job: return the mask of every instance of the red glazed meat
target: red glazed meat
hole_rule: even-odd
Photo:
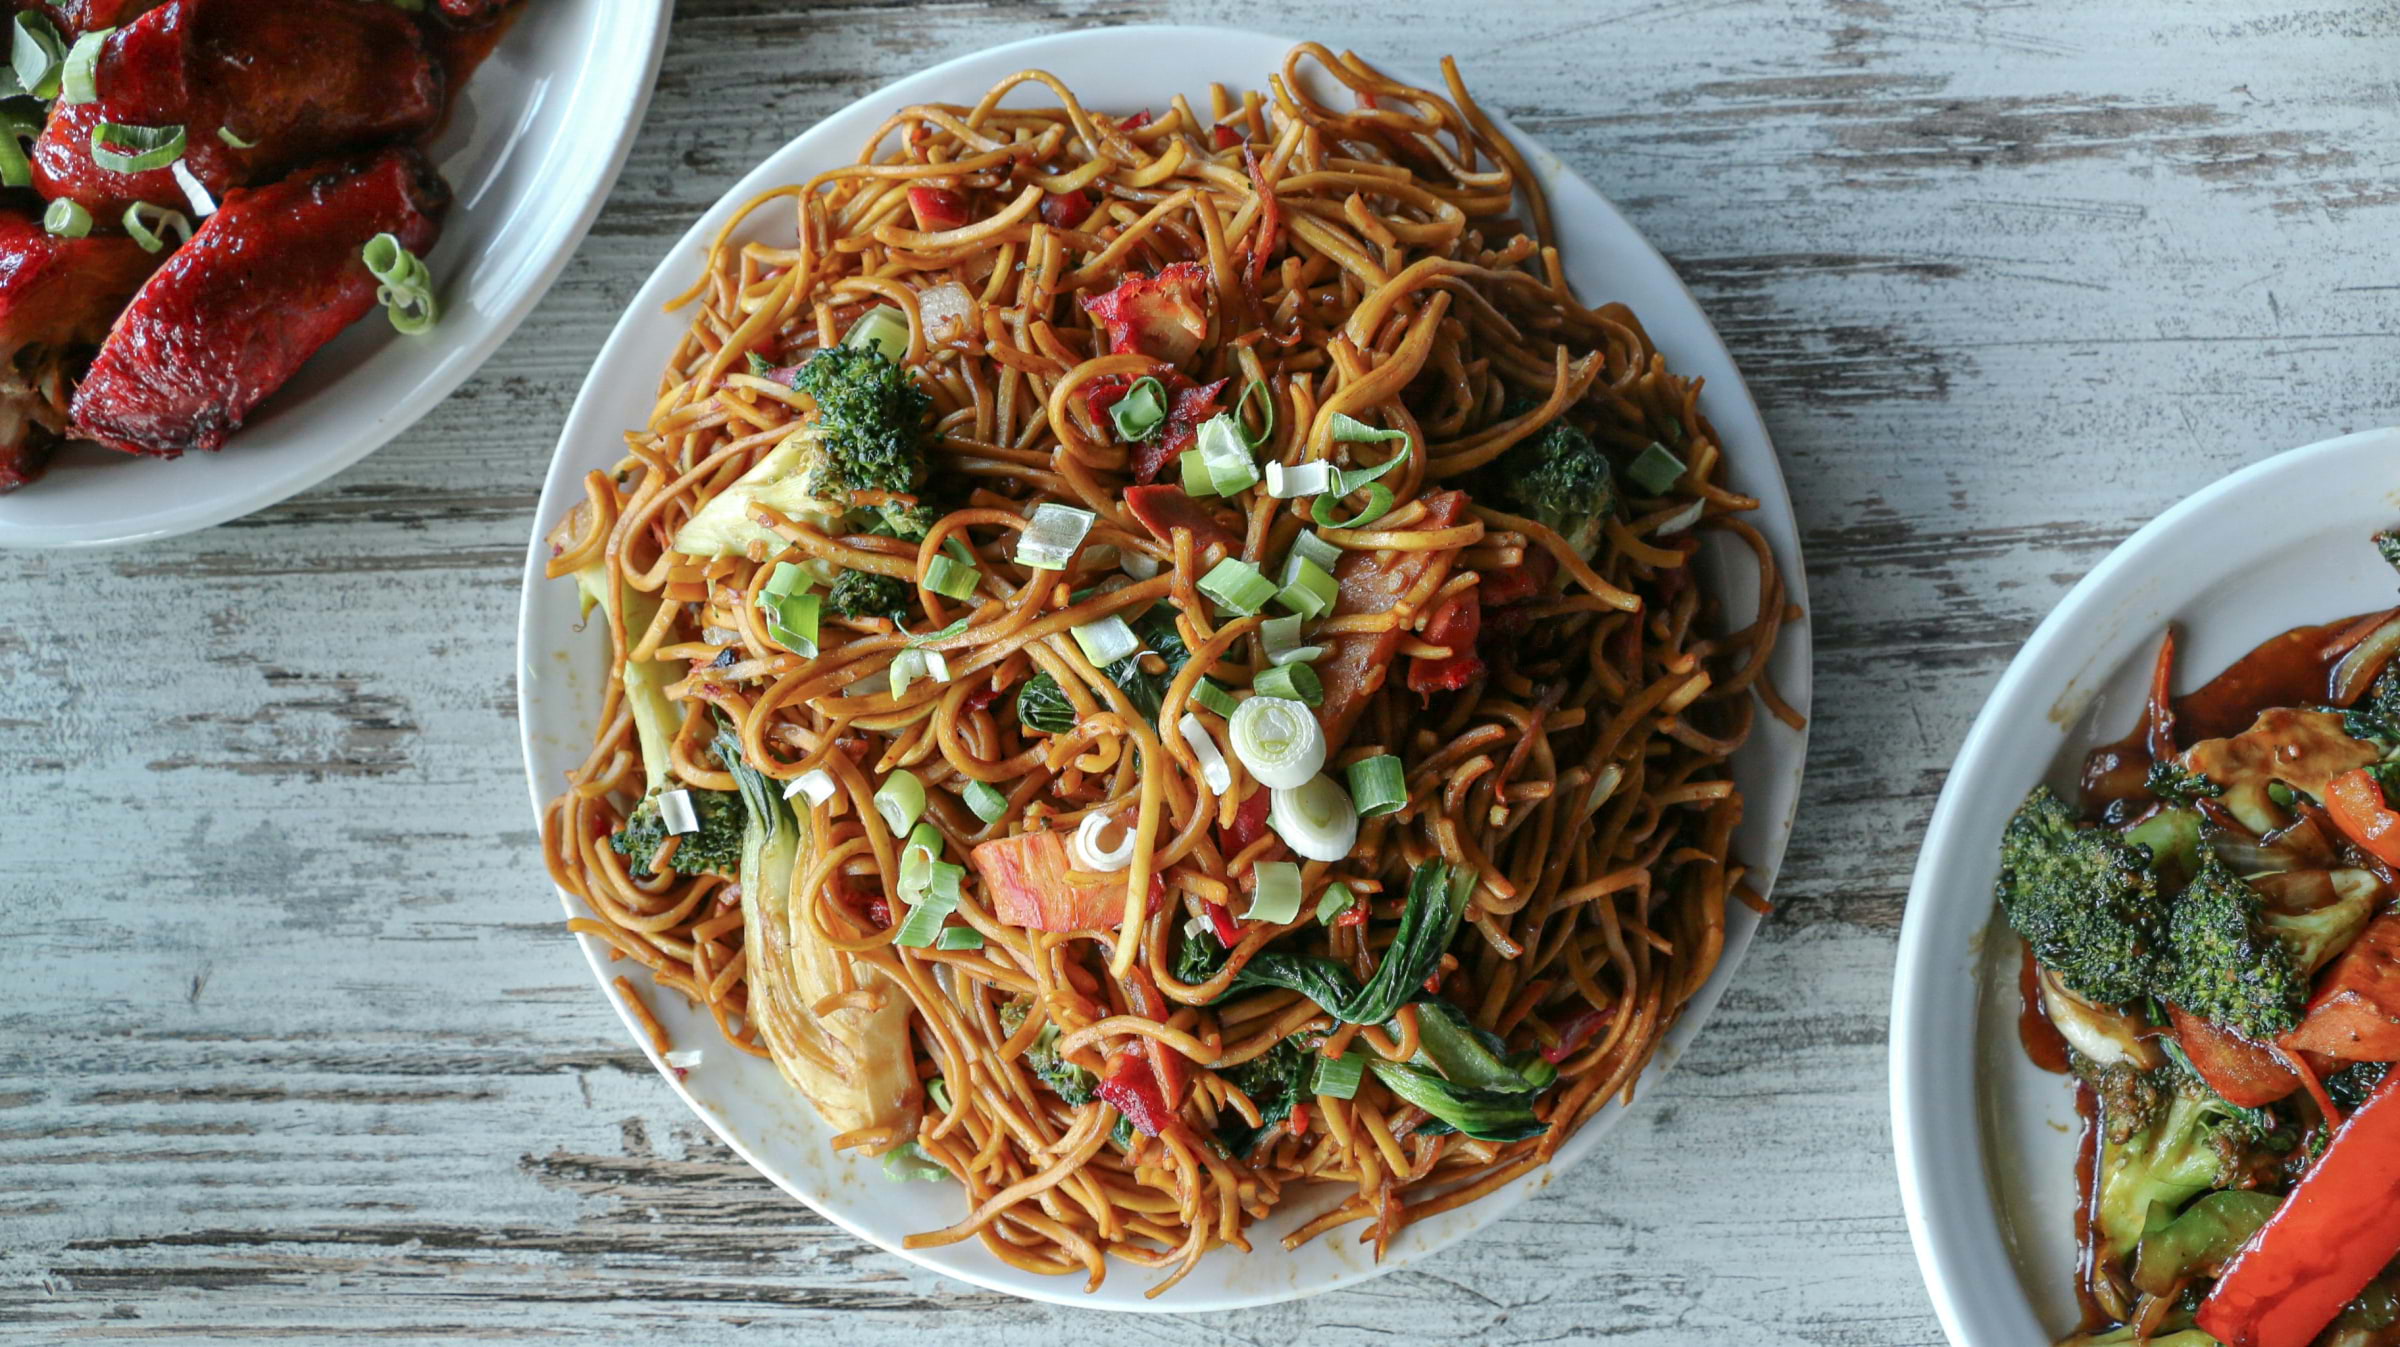
[[[333,153],[417,137],[434,127],[443,110],[443,76],[414,20],[393,6],[344,0],[282,0],[269,6],[238,0],[173,0],[107,37],[95,71],[96,101],[79,104],[58,101],[32,153],[35,185],[45,198],[68,197],[110,225],[135,201],[188,210],[186,191],[168,166],[128,174],[99,166],[92,154],[92,134],[99,123],[185,129],[184,167],[215,197],[235,187],[264,184]]]
[[[112,319],[160,261],[125,237],[60,238],[46,232],[32,215],[0,209],[0,492],[17,489],[38,476],[67,424],[70,386],[81,366],[108,331]]]
[[[265,188],[237,192],[142,288],[112,329],[72,403],[75,433],[128,452],[172,457],[192,449],[213,450],[316,351],[375,306],[378,285],[361,260],[361,250],[376,234],[390,232],[421,256],[437,238],[449,191],[420,153],[397,147],[363,160],[319,165]]]

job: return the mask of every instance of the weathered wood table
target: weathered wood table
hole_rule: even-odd
[[[2400,23],[2388,5],[1843,2],[1109,3],[1009,0],[943,5],[686,0],[642,139],[589,242],[545,304],[483,372],[409,434],[322,488],[233,525],[134,552],[8,559],[0,628],[0,1340],[463,1340],[1053,1343],[1099,1333],[1145,1342],[1611,1339],[1651,1345],[1935,1343],[1889,1170],[1884,1058],[1887,969],[1918,833],[1965,726],[2015,645],[2065,588],[2132,527],[2209,480],[2276,449],[2393,419],[2400,277],[2391,51]],[[603,334],[672,239],[751,164],[818,115],[924,63],[1050,27],[1175,18],[1294,32],[1424,67],[1455,51],[1476,88],[1610,194],[1680,267],[1740,359],[1779,442],[1807,537],[1821,665],[1808,798],[1773,918],[1709,1033],[1597,1159],[1467,1245],[1361,1288],[1246,1315],[1101,1322],[972,1290],[859,1244],[769,1187],[694,1124],[631,1047],[559,926],[519,776],[511,667],[518,565],[551,443]]]

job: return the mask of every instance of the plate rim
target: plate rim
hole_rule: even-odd
[[[1955,851],[1978,844],[1968,796],[2004,737],[2070,692],[2081,664],[2071,657],[2086,620],[2120,600],[2120,576],[2138,581],[2146,555],[2190,519],[2286,475],[2303,475],[2323,461],[2375,451],[2400,455],[2400,425],[2360,430],[2278,452],[2203,485],[2134,531],[2069,589],[2035,627],[1987,695],[1949,767],[1919,848],[1896,946],[1888,1033],[1887,1074],[1895,1172],[1919,1274],[1948,1340],[1959,1347],[1994,1347],[2015,1342],[2029,1327],[2047,1341],[2011,1256],[1990,1178],[1982,1094],[1974,1071],[1946,1090],[1935,1062],[1972,1056],[1981,1013],[1972,994],[1945,999],[1941,977],[1954,971],[1949,943],[1965,950],[1989,924],[1990,899],[1980,897],[1969,911],[1962,899],[1936,895]],[[1935,1161],[1971,1155],[1971,1176]]]
[[[0,549],[90,552],[140,545],[207,529],[253,514],[304,492],[368,457],[402,435],[476,374],[542,302],[580,248],[615,186],[646,116],[663,61],[675,0],[636,6],[621,0],[595,0],[603,36],[637,36],[644,54],[623,68],[636,74],[629,111],[603,155],[572,155],[567,162],[594,166],[588,189],[547,258],[523,276],[515,296],[484,333],[453,348],[407,398],[375,410],[368,428],[333,450],[311,458],[305,467],[264,487],[143,515],[139,526],[102,525],[89,529],[40,524],[0,524]],[[326,389],[324,396],[357,380],[358,373]],[[227,447],[238,449],[238,435]]]
[[[639,286],[596,356],[553,452],[529,539],[519,610],[517,685],[526,782],[537,822],[546,816],[548,799],[540,776],[527,677],[536,673],[535,587],[545,585],[547,521],[566,494],[552,495],[596,373],[632,341],[642,303],[654,291],[676,294],[688,286],[688,271],[734,206],[788,180],[775,162],[801,153],[822,124],[853,108],[909,97],[901,89],[939,81],[995,57],[1046,52],[1127,35],[1262,43],[1285,53],[1301,39],[1229,25],[1105,24],[1037,34],[965,52],[901,75],[818,119],[742,175],[675,240]],[[841,1206],[821,1201],[761,1158],[719,1110],[696,1098],[656,1053],[636,1012],[611,991],[606,942],[575,936],[597,990],[686,1110],[764,1179],[855,1238],[928,1271],[1026,1300],[1109,1312],[1180,1313],[1255,1307],[1298,1300],[1398,1271],[1485,1228],[1586,1159],[1626,1110],[1622,1103],[1580,1130],[1547,1165],[1468,1205],[1478,1218],[1360,1269],[1345,1269],[1306,1287],[1273,1288],[1197,1298],[1171,1293],[1156,1300],[1102,1301],[1082,1293],[1079,1279],[1051,1277],[1013,1282],[944,1261],[946,1249],[912,1250],[861,1226]],[[1767,470],[1761,480],[1744,484],[1759,501],[1761,518],[1780,518],[1790,531],[1789,553],[1775,549],[1788,597],[1802,615],[1784,625],[1776,656],[1796,658],[1798,677],[1779,690],[1805,718],[1813,708],[1813,634],[1799,521],[1770,432],[1718,329],[1677,271],[1607,197],[1543,145],[1488,105],[1484,113],[1521,149],[1554,198],[1561,182],[1586,192],[1626,242],[1648,254],[1696,319],[1698,334],[1731,377],[1710,379],[1709,395],[1726,399],[1709,413],[1723,433],[1731,411],[1739,433],[1761,447]],[[1724,948],[1707,984],[1688,1001],[1657,1055],[1637,1080],[1642,1095],[1648,1095],[1710,1019],[1744,960],[1761,917],[1730,903]],[[1753,871],[1781,877],[1805,776],[1811,719],[1768,770],[1789,770],[1790,800],[1772,827],[1771,854],[1745,858]],[[1377,62],[1386,74],[1438,88],[1403,63]],[[585,915],[572,895],[552,884],[553,893],[569,917]],[[1759,726],[1768,734],[1784,727],[1762,715]]]

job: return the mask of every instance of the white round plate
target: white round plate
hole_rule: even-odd
[[[2128,538],[2071,590],[2013,659],[1969,733],[1936,805],[1914,876],[1900,940],[1890,1029],[1894,1150],[1910,1229],[1931,1300],[1957,1347],[2029,1347],[2075,1330],[2074,1166],[2079,1132],[2069,1081],[2033,1067],[2017,1043],[2019,941],[1999,917],[1992,897],[2002,827],[2035,783],[2072,788],[2086,750],[2127,733],[2136,721],[2162,629],[2177,627],[2177,691],[2190,691],[2267,638],[2292,627],[2391,606],[2396,578],[2367,541],[2372,531],[2400,524],[2400,430],[2381,428],[2290,451],[2233,474],[2183,501]]]
[[[545,581],[543,532],[582,495],[581,476],[619,460],[624,430],[645,424],[664,360],[689,319],[661,307],[687,286],[713,234],[744,200],[852,159],[893,109],[923,101],[971,102],[1000,77],[1031,66],[1057,74],[1090,106],[1126,115],[1180,90],[1199,97],[1211,81],[1258,88],[1294,43],[1282,38],[1219,29],[1146,27],[1084,30],[997,47],[910,76],[821,121],[761,164],[688,232],[633,301],[601,354],[565,427],[528,550],[520,633],[520,703],[529,782],[537,816],[585,754],[605,683],[606,631],[581,629],[573,584]],[[1287,1255],[1276,1239],[1325,1203],[1303,1199],[1250,1232],[1259,1253],[1217,1250],[1174,1290],[1152,1302],[1141,1294],[1154,1277],[1142,1268],[1115,1266],[1098,1294],[1083,1295],[1081,1278],[1041,1278],[1004,1265],[973,1241],[941,1249],[902,1250],[903,1236],[953,1223],[964,1211],[956,1184],[888,1181],[878,1161],[858,1161],[827,1149],[828,1130],[767,1064],[718,1046],[712,1022],[671,995],[646,998],[681,1044],[706,1048],[705,1063],[671,1086],[718,1135],[777,1185],[860,1237],[949,1276],[1028,1298],[1111,1309],[1195,1310],[1271,1303],[1323,1291],[1405,1265],[1479,1227],[1592,1151],[1619,1112],[1603,1115],[1569,1142],[1558,1163],[1483,1201],[1408,1227],[1380,1268],[1353,1235],[1325,1236]],[[1723,345],[1668,266],[1605,200],[1546,153],[1517,137],[1542,175],[1560,222],[1569,272],[1584,294],[1629,302],[1677,370],[1707,378],[1702,404],[1725,442],[1731,482],[1764,502],[1753,520],[1772,542],[1797,603],[1805,604],[1798,543],[1786,492],[1767,434]],[[1736,843],[1763,892],[1780,861],[1797,795],[1806,737],[1764,717],[1736,766],[1749,806]],[[1737,964],[1757,919],[1735,904],[1723,963],[1670,1037],[1659,1064],[1671,1061],[1697,1032]],[[1787,624],[1772,672],[1797,707],[1809,705],[1809,631]],[[1722,550],[1713,557],[1729,611],[1742,622],[1755,610],[1755,581],[1747,559]],[[603,995],[626,964],[608,965],[601,942],[582,941]]]
[[[428,256],[442,303],[441,322],[423,337],[402,337],[373,313],[321,350],[218,451],[156,461],[80,443],[64,448],[41,480],[0,497],[0,546],[54,548],[127,544],[209,527],[282,500],[349,466],[402,432],[473,373],[539,301],[587,231],[616,177],[642,118],[663,49],[672,0],[532,0],[464,87],[430,156],[455,191],[442,236]]]

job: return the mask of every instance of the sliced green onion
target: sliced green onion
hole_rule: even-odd
[[[1663,520],[1651,530],[1654,535],[1662,537],[1677,533],[1698,522],[1705,512],[1705,499],[1693,499],[1685,506]]]
[[[57,237],[78,238],[87,236],[91,230],[92,218],[86,209],[72,200],[62,197],[50,202],[43,215],[43,225],[47,232]]]
[[[102,169],[130,174],[163,168],[182,156],[186,145],[186,129],[180,125],[146,126],[100,121],[94,127],[89,138],[93,161]]]
[[[1009,797],[991,784],[977,780],[971,780],[962,793],[962,798],[971,811],[986,824],[997,822],[1007,814],[1010,806]]]
[[[1296,788],[1273,790],[1268,821],[1278,836],[1304,859],[1331,862],[1346,859],[1355,846],[1361,818],[1349,794],[1329,776],[1317,775]]]
[[[1260,696],[1282,698],[1299,702],[1311,708],[1321,706],[1323,699],[1322,682],[1312,667],[1304,662],[1266,668],[1253,678],[1253,692]]]
[[[983,934],[973,927],[959,926],[941,928],[936,941],[936,948],[946,951],[972,951],[984,948],[985,942]]]
[[[1243,915],[1244,920],[1256,920],[1278,924],[1290,923],[1297,917],[1303,897],[1300,867],[1292,862],[1258,862],[1251,867],[1254,885],[1249,904]]]
[[[234,149],[246,149],[253,148],[256,142],[245,138],[227,127],[220,126],[216,133],[221,142]]]
[[[104,40],[116,30],[112,27],[102,27],[85,33],[78,37],[67,51],[61,73],[60,100],[68,104],[82,104],[97,101],[96,67]]]
[[[1270,462],[1265,467],[1265,482],[1269,496],[1278,499],[1290,499],[1324,493],[1330,489],[1333,479],[1333,467],[1322,459],[1289,466],[1278,461]]]
[[[388,318],[396,331],[413,336],[428,329],[438,320],[438,305],[432,291],[432,279],[426,264],[403,245],[396,236],[388,232],[375,235],[362,250],[362,260],[380,284],[378,300],[386,305]]]
[[[183,193],[195,216],[204,219],[218,211],[218,204],[206,186],[191,169],[187,159],[178,159],[169,166],[169,172]]]
[[[940,551],[962,565],[971,567],[978,565],[978,558],[963,534],[958,532],[954,532],[945,537]]]
[[[1330,438],[1337,442],[1366,443],[1400,440],[1406,448],[1408,436],[1404,430],[1375,427],[1345,414],[1336,413],[1330,419]]]
[[[1367,1063],[1365,1050],[1352,1049],[1337,1058],[1315,1057],[1309,1087],[1311,1094],[1348,1100],[1353,1098],[1362,1082]]]
[[[1324,539],[1312,530],[1305,530],[1296,536],[1287,557],[1282,582],[1288,585],[1294,580],[1298,562],[1305,559],[1330,574],[1335,570],[1342,556],[1342,549]]]
[[[1333,576],[1321,566],[1305,557],[1295,557],[1287,566],[1287,582],[1275,597],[1283,606],[1302,617],[1314,619],[1332,612],[1339,598],[1339,585]]]
[[[1221,795],[1231,789],[1232,783],[1230,768],[1205,723],[1197,715],[1187,712],[1178,721],[1178,730],[1200,765],[1203,780],[1210,790]]]
[[[1276,423],[1276,404],[1268,384],[1262,379],[1253,379],[1247,383],[1232,413],[1236,429],[1246,446],[1254,451],[1263,446],[1272,438]],[[1254,397],[1258,398],[1263,409],[1263,423],[1261,429],[1253,435],[1247,428],[1247,412]]]
[[[1322,924],[1331,925],[1342,915],[1353,907],[1357,901],[1356,894],[1347,883],[1335,882],[1328,885],[1321,896],[1315,912],[1316,919]]]
[[[1030,518],[1029,527],[1019,535],[1014,556],[1019,564],[1039,569],[1062,570],[1068,566],[1096,521],[1095,512],[1061,504],[1046,502],[1036,506]]]
[[[788,593],[779,595],[762,592],[757,603],[765,617],[768,635],[793,654],[812,658],[819,653],[818,643],[821,625],[822,596],[810,592]]]
[[[904,695],[910,685],[933,674],[932,661],[944,659],[939,652],[916,649],[903,649],[893,659],[889,667],[890,692],[894,699]],[[948,682],[946,660],[943,661],[939,676],[933,679],[937,682]]]
[[[158,253],[169,246],[165,234],[179,233],[178,244],[189,240],[192,232],[191,222],[183,213],[142,202],[135,202],[128,206],[122,218],[122,224],[128,234],[145,252]]]
[[[1238,707],[1238,702],[1227,689],[1207,678],[1201,678],[1188,697],[1190,702],[1224,717],[1230,717]]]
[[[1259,478],[1257,465],[1240,427],[1230,413],[1221,413],[1200,426],[1192,452],[1199,454],[1215,494],[1232,495],[1257,483]]]
[[[889,690],[888,670],[879,669],[844,686],[840,695],[847,697],[862,697],[879,695]]]
[[[36,11],[16,15],[11,50],[11,63],[21,90],[37,99],[48,100],[58,97],[61,91],[61,74],[67,52],[65,40],[50,20]],[[86,98],[70,100],[77,102],[90,101]]]
[[[926,1080],[926,1091],[928,1098],[941,1113],[948,1114],[955,1111],[953,1099],[945,1078],[938,1076]]]
[[[790,800],[796,797],[805,797],[811,808],[821,805],[831,799],[837,788],[834,780],[829,772],[820,768],[803,773],[792,781],[784,790],[784,799]]]
[[[657,809],[668,835],[689,835],[699,831],[699,824],[689,791],[683,788],[662,792],[657,798]]]
[[[6,124],[0,126],[0,184],[9,187],[28,187],[32,181],[31,167],[25,144],[26,140],[39,133],[39,126],[30,126],[14,115],[0,114]]]
[[[1219,494],[1211,477],[1205,456],[1196,448],[1181,453],[1177,459],[1180,482],[1187,495],[1197,498]]]
[[[982,580],[982,573],[971,565],[962,565],[947,554],[937,554],[928,568],[923,583],[926,589],[952,599],[962,601],[971,599],[978,593]]]
[[[1402,764],[1396,756],[1383,754],[1353,762],[1346,770],[1350,791],[1361,817],[1373,817],[1396,811],[1407,802],[1408,796]]]
[[[1669,491],[1688,470],[1685,462],[1663,445],[1654,441],[1641,452],[1627,469],[1627,476],[1653,495],[1662,495]]]
[[[912,634],[907,641],[908,646],[916,648],[928,647],[957,636],[967,629],[972,619],[971,615],[961,617],[939,630],[918,634]]]
[[[1137,831],[1128,825],[1123,831],[1118,844],[1113,850],[1102,850],[1101,837],[1113,821],[1107,813],[1096,810],[1084,816],[1068,843],[1068,855],[1076,868],[1095,873],[1112,873],[1126,869],[1130,864],[1137,846]]]
[[[1157,432],[1168,417],[1165,386],[1155,377],[1146,376],[1135,381],[1110,408],[1110,415],[1118,438],[1128,441],[1144,440]]]
[[[1245,616],[1257,613],[1275,596],[1278,588],[1253,565],[1229,556],[1213,567],[1198,583],[1199,592],[1237,614]]]
[[[918,823],[907,831],[903,849],[904,864],[911,853],[921,856],[925,867],[938,860],[945,850],[945,840],[937,827],[929,821]],[[920,868],[913,887],[924,888],[929,871]],[[909,883],[904,876],[903,883]]]
[[[955,908],[963,893],[962,885],[966,874],[965,867],[951,863],[935,862],[929,868],[929,880],[925,889],[927,896],[949,908]]]
[[[1311,506],[1311,519],[1321,527],[1344,529],[1360,528],[1372,524],[1392,509],[1395,498],[1390,488],[1378,482],[1366,486],[1367,503],[1354,515],[1344,520],[1338,513],[1339,497],[1331,493],[1318,496]]]
[[[1323,648],[1301,644],[1302,617],[1292,616],[1267,620],[1259,629],[1270,664],[1279,665],[1310,662],[1321,656]]]
[[[1087,659],[1097,668],[1104,668],[1138,652],[1141,648],[1141,640],[1121,615],[1111,614],[1105,617],[1071,628],[1071,634]]]
[[[909,948],[925,948],[931,946],[940,935],[949,916],[955,911],[956,900],[944,904],[937,895],[929,892],[912,904],[895,933],[895,943]]]
[[[765,594],[779,597],[805,591],[811,583],[807,570],[796,562],[783,561],[776,564],[761,592]]]
[[[1326,744],[1323,730],[1309,707],[1295,699],[1255,695],[1242,702],[1228,723],[1232,750],[1258,782],[1272,788],[1296,788],[1319,774],[1326,759]]]
[[[888,1179],[896,1182],[917,1181],[935,1181],[951,1177],[950,1173],[930,1156],[918,1142],[910,1141],[885,1152],[882,1158],[882,1165]]]
[[[897,769],[889,774],[872,798],[872,803],[894,836],[906,835],[922,816],[926,807],[926,793],[922,781],[908,769]]]
[[[843,345],[850,347],[874,347],[895,365],[904,362],[908,354],[910,343],[909,325],[905,314],[896,307],[886,305],[875,308],[862,315],[843,338]]]

